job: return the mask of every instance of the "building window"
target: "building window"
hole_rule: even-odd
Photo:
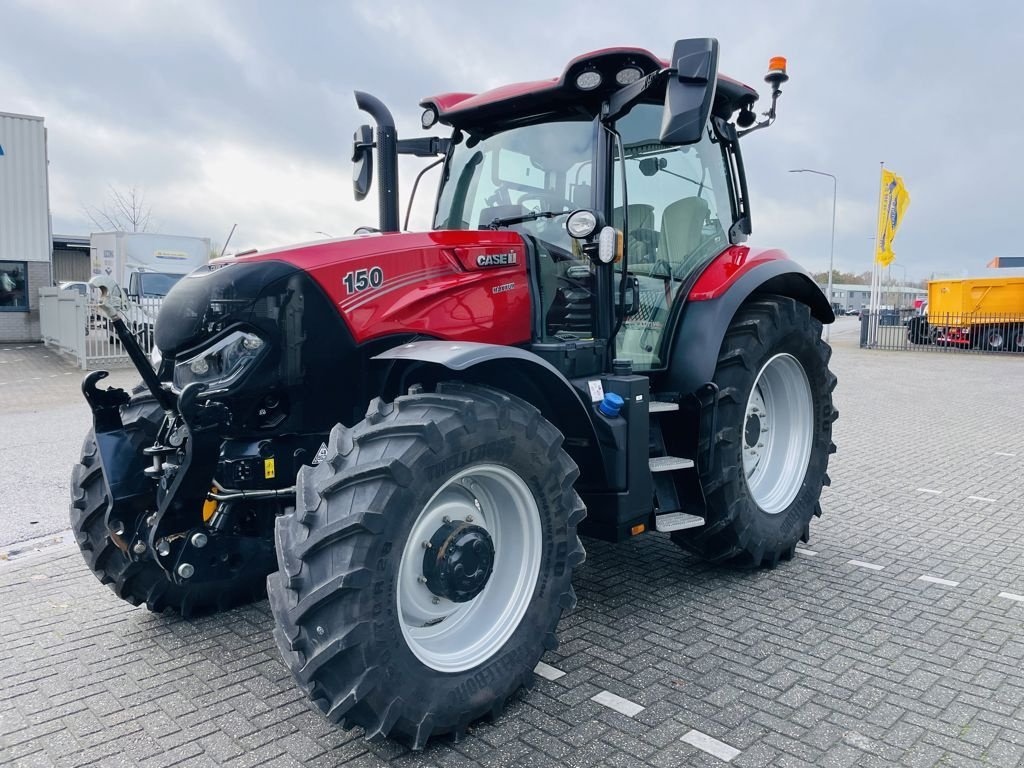
[[[9,261],[0,261],[0,311],[18,311],[25,312],[29,311],[29,298],[27,268],[27,262]]]

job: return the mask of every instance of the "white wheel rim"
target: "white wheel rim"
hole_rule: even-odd
[[[788,508],[802,487],[810,460],[813,437],[813,399],[806,372],[798,360],[790,354],[778,354],[767,361],[758,373],[748,400],[742,431],[742,462],[747,486],[754,501],[767,514],[777,514]]]
[[[499,652],[520,624],[531,601],[540,571],[542,534],[537,502],[523,479],[509,468],[492,464],[480,464],[464,470],[446,481],[427,503],[415,521],[402,554],[396,595],[399,622],[405,641],[415,656],[428,667],[451,674],[476,667]],[[453,521],[465,520],[486,530],[494,545],[493,570],[482,591],[469,601],[459,603],[433,593],[422,580],[425,543],[446,523],[445,517]]]

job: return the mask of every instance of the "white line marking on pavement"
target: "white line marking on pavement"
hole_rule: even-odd
[[[725,762],[730,762],[742,753],[739,750],[708,735],[696,730],[691,730],[680,738],[681,740]]]
[[[995,452],[995,454],[993,455],[1008,457],[1015,457],[1016,455],[1015,453]]]
[[[932,494],[941,494],[943,491],[924,488],[916,488],[917,492],[920,492]]]
[[[1020,602],[1024,602],[1024,595],[1020,595],[1006,592],[1002,592],[997,596],[1007,599]]]
[[[645,709],[645,707],[606,691],[602,691],[592,697],[591,700],[603,705],[629,717],[634,717]]]
[[[808,556],[817,556],[818,552],[809,549],[797,548],[794,551],[800,554]]]
[[[925,582],[953,587],[959,586],[959,582],[926,575],[922,575],[917,579]]]
[[[848,564],[863,568],[878,571],[884,570],[884,566],[857,560],[849,560]]]
[[[543,662],[538,662],[533,671],[540,676],[550,681],[556,680],[565,675],[566,673]]]
[[[969,500],[973,500],[985,502],[994,502],[997,500],[990,498],[972,495],[967,497]]]

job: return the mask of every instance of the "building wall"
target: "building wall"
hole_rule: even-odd
[[[57,283],[68,281],[88,281],[92,278],[89,253],[81,250],[63,249],[55,248],[53,252],[53,281]]]
[[[0,209],[0,336],[0,342],[39,341],[38,288],[51,284],[51,237],[49,211],[46,134],[43,118],[0,113]]]

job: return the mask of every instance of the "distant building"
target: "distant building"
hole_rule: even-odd
[[[43,118],[0,112],[0,343],[34,341],[40,340],[38,288],[52,284],[51,271],[51,244],[46,135]]]
[[[848,311],[862,309],[870,304],[871,293],[869,285],[834,283],[832,291],[833,302]],[[916,299],[923,299],[927,297],[927,290],[913,287],[889,285],[883,285],[880,296],[880,305],[898,308],[912,308]],[[827,283],[818,283],[823,292],[827,291]]]
[[[53,234],[52,238],[53,244],[53,281],[58,284],[68,281],[88,281],[92,277],[90,258],[90,239],[89,235],[79,236]]]

